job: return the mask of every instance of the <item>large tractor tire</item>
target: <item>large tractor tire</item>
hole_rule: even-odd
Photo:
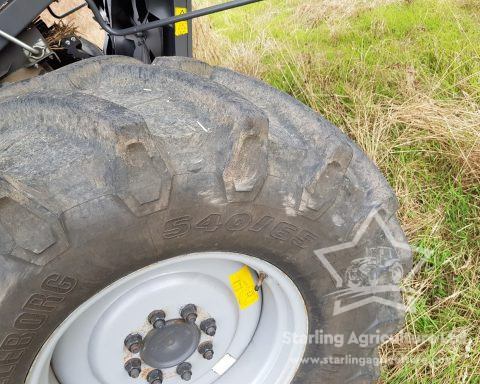
[[[361,297],[344,297],[346,282],[339,281],[353,260],[363,255],[367,247],[391,246],[391,240],[407,243],[395,216],[396,199],[384,178],[362,151],[329,122],[289,96],[251,78],[190,59],[161,58],[146,66],[130,58],[111,56],[83,61],[37,78],[3,87],[0,93],[0,384],[58,384],[208,383],[225,384],[256,383],[370,383],[378,380],[377,348],[380,337],[351,341],[353,335],[387,335],[399,329],[403,321],[402,298],[398,290],[368,293]],[[395,250],[404,271],[410,269],[411,255],[405,247]],[[366,297],[382,298],[356,304]]]

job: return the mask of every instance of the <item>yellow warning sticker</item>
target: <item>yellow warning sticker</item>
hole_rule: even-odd
[[[244,310],[255,303],[259,300],[259,293],[255,289],[255,282],[249,269],[246,265],[240,269],[240,270],[229,276],[229,279],[234,293],[236,297],[239,304],[240,309]]]
[[[188,34],[188,21],[183,21],[175,23],[175,36],[181,36],[187,34]],[[181,7],[175,7],[175,16],[182,15],[187,13],[187,8]]]

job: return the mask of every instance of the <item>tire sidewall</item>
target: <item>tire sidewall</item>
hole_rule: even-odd
[[[36,355],[51,334],[75,308],[118,279],[150,264],[184,254],[207,251],[222,251],[242,253],[262,259],[276,266],[290,277],[303,296],[309,317],[309,333],[321,329],[327,331],[332,326],[338,330],[342,315],[333,320],[331,299],[325,296],[333,287],[333,282],[312,251],[332,241],[332,233],[322,233],[320,224],[299,216],[289,216],[282,210],[264,206],[255,206],[249,203],[208,206],[176,207],[142,218],[128,214],[127,209],[113,197],[99,199],[94,206],[97,212],[94,218],[118,218],[107,224],[102,222],[103,231],[98,234],[98,228],[89,220],[82,222],[82,216],[75,213],[85,209],[80,206],[65,214],[64,220],[69,227],[77,229],[75,233],[69,233],[74,242],[68,251],[43,267],[30,267],[24,272],[24,276],[9,287],[1,302],[2,314],[0,333],[3,337],[0,353],[5,358],[0,363],[0,371],[6,376],[0,379],[1,384],[24,382],[26,375]],[[314,383],[320,379],[314,373],[317,367],[310,365],[301,365],[294,383]],[[308,343],[305,356],[321,356],[328,354],[325,345]],[[363,322],[375,321],[375,311],[363,312]],[[212,217],[214,225],[205,227],[205,221]],[[351,323],[343,331],[347,333],[356,327]],[[128,220],[118,219],[128,215]],[[120,212],[107,212],[114,209]]]

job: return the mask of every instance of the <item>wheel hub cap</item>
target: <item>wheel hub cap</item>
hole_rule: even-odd
[[[154,329],[149,332],[145,338],[143,348],[140,355],[143,361],[152,367],[160,369],[173,367],[188,359],[194,353],[198,346],[200,341],[201,335],[200,331],[195,324],[188,323],[181,319],[176,319],[167,321],[164,327],[158,329]]]

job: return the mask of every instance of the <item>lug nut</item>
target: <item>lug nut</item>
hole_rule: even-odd
[[[201,330],[209,336],[214,336],[216,333],[217,327],[215,319],[211,318],[210,318],[201,322],[200,327]]]
[[[148,316],[148,320],[151,325],[155,328],[162,328],[165,324],[165,319],[166,315],[164,311],[162,310],[155,310]]]
[[[177,366],[177,370],[176,371],[183,381],[188,381],[191,379],[192,375],[192,366],[190,363],[184,362]]]
[[[195,305],[193,304],[189,304],[182,308],[181,313],[181,317],[186,321],[190,323],[194,323],[196,321],[197,317],[197,309]]]
[[[161,370],[155,369],[151,371],[150,371],[148,375],[147,376],[147,380],[149,384],[162,384],[163,380],[163,374]]]
[[[192,376],[192,373],[189,371],[184,372],[181,376],[181,379],[185,381],[190,381]]]
[[[214,355],[213,346],[211,342],[205,342],[201,344],[200,344],[198,348],[198,352],[202,355],[204,359],[209,360],[211,360],[212,359]]]
[[[137,378],[140,376],[141,370],[141,360],[137,358],[134,358],[129,360],[125,363],[124,367],[128,374],[131,378]]]
[[[131,334],[127,336],[124,342],[124,344],[129,351],[134,354],[135,354],[139,353],[142,347],[143,341],[143,339],[141,335],[137,333],[133,334]]]

